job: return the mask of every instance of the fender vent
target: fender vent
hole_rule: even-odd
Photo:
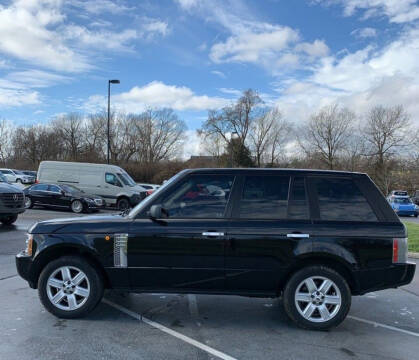
[[[127,267],[128,264],[127,257],[128,235],[129,234],[115,234],[114,237],[114,266],[123,268]]]

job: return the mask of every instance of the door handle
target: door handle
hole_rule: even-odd
[[[310,236],[309,234],[295,233],[294,233],[287,234],[287,237],[290,238],[309,238]]]
[[[222,232],[214,232],[208,231],[210,232],[203,232],[202,235],[205,236],[210,236],[217,237],[224,236],[224,233]]]

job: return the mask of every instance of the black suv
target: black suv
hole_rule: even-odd
[[[13,185],[9,184],[5,176],[0,173],[0,222],[6,225],[10,225],[14,223],[17,219],[19,214],[23,213],[25,211],[24,200],[24,196],[23,192]]]
[[[59,317],[72,318],[86,315],[100,302],[105,288],[142,292],[228,294],[258,297],[282,297],[286,313],[299,326],[312,329],[324,329],[335,326],[344,320],[350,308],[352,295],[361,295],[371,291],[401,286],[412,281],[416,265],[407,262],[407,234],[405,228],[380,192],[367,175],[358,173],[283,169],[195,169],[180,172],[128,213],[118,215],[92,216],[76,219],[45,221],[34,225],[29,231],[26,250],[16,256],[17,271],[34,288],[38,288],[41,301],[48,311]]]

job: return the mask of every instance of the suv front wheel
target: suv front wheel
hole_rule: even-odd
[[[311,266],[301,269],[292,276],[285,287],[284,296],[284,305],[287,315],[300,327],[313,330],[325,330],[338,325],[345,319],[349,311],[351,303],[351,293],[348,285],[346,281],[339,273],[332,269],[324,266]]]
[[[0,222],[4,224],[5,225],[11,225],[17,220],[18,216],[19,215],[9,215],[11,216],[7,216],[0,218]]]
[[[83,258],[75,256],[65,256],[53,261],[46,266],[41,273],[38,282],[38,292],[41,302],[48,311],[59,318],[77,318],[85,316],[95,308],[102,298],[104,289],[101,275]]]

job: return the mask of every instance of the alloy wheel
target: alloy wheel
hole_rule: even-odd
[[[83,208],[83,204],[78,200],[76,200],[71,204],[71,208],[73,212],[78,213],[82,212]]]
[[[85,273],[76,267],[70,266],[63,266],[54,271],[49,277],[47,283],[47,294],[49,299],[54,306],[62,310],[69,311],[73,311],[78,309],[84,305],[88,299],[90,294],[90,283]]]
[[[331,280],[325,277],[319,276],[312,276],[302,281],[297,287],[295,294],[295,304],[298,311],[305,319],[313,322],[320,323],[328,321],[336,316],[342,304],[342,298],[341,293],[337,285]]]

